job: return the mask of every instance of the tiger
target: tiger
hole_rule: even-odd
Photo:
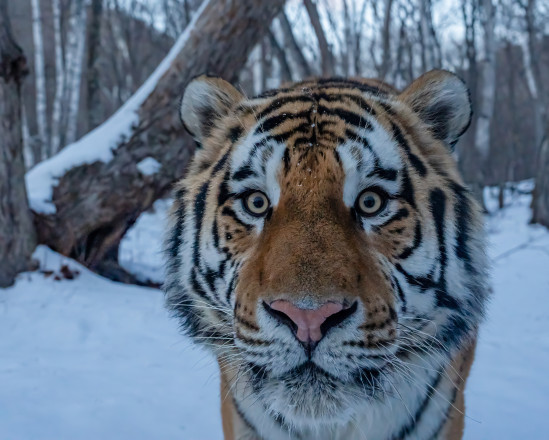
[[[467,85],[457,76],[446,70],[431,70],[401,91],[380,80],[359,78],[315,78],[287,85],[250,98],[222,78],[204,75],[195,78],[185,87],[179,111],[183,124],[198,145],[184,178],[175,185],[165,245],[166,263],[165,297],[167,306],[189,337],[212,352],[219,366],[222,429],[226,440],[341,439],[349,440],[458,439],[463,437],[465,412],[464,389],[474,356],[479,326],[483,320],[490,289],[482,210],[459,175],[453,147],[471,123],[472,107]]]

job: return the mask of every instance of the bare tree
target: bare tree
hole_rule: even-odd
[[[539,155],[536,179],[535,184],[534,196],[532,205],[533,209],[533,222],[541,224],[549,228],[549,125],[546,129],[545,139],[539,151]]]
[[[296,40],[290,23],[287,16],[283,10],[279,16],[279,21],[282,31],[282,33],[285,39],[284,45],[289,51],[298,69],[298,75],[300,79],[304,79],[310,77],[312,73],[311,69],[300,48]]]
[[[384,19],[382,31],[382,60],[381,65],[379,71],[379,75],[381,79],[385,79],[388,73],[389,73],[391,57],[391,49],[390,40],[391,24],[392,10],[393,0],[385,0],[385,4]]]
[[[101,24],[103,17],[103,0],[92,0],[91,5],[91,14],[89,30],[89,36],[87,60],[87,130],[90,131],[101,123],[101,102],[100,98],[99,69],[99,62],[98,57],[101,40]]]
[[[304,4],[308,14],[316,36],[318,41],[318,45],[321,58],[321,65],[322,75],[327,76],[333,76],[335,72],[334,69],[334,63],[333,56],[328,43],[323,27],[322,27],[316,3],[311,0],[304,0]]]
[[[56,74],[55,81],[55,92],[52,117],[50,147],[49,156],[53,155],[60,149],[61,143],[61,134],[62,112],[63,99],[65,92],[65,70],[62,41],[61,22],[61,15],[60,0],[52,0],[52,4],[55,54],[55,70]]]
[[[32,8],[33,24],[34,58],[35,83],[36,91],[36,114],[38,130],[38,134],[40,142],[40,148],[42,152],[42,159],[46,159],[48,150],[47,117],[46,119],[47,104],[46,85],[44,53],[43,44],[42,21],[39,0],[32,0],[31,3]]]
[[[434,29],[432,11],[432,0],[419,0],[420,19],[418,24],[420,40],[422,67],[423,72],[427,71],[440,66],[440,46]]]
[[[494,110],[496,75],[496,57],[495,22],[495,11],[492,0],[481,0],[481,20],[483,29],[484,41],[484,58],[482,63],[481,78],[481,85],[479,97],[478,113],[475,130],[475,153],[477,154],[476,179],[472,183],[473,191],[479,201],[483,202],[482,192],[484,184],[483,174],[484,164],[488,156],[490,149],[490,139],[492,118]]]
[[[29,269],[31,256],[35,246],[35,237],[31,213],[28,206],[25,184],[25,166],[23,156],[21,117],[21,84],[26,72],[26,61],[22,51],[13,38],[7,8],[7,0],[0,0],[0,173],[1,177],[0,182],[0,287],[5,287],[12,284],[18,272]]]
[[[286,53],[279,43],[276,37],[271,29],[269,29],[268,34],[269,41],[273,51],[276,56],[280,66],[281,80],[283,82],[287,82],[292,81],[292,74],[290,66],[287,58]]]
[[[69,37],[69,49],[67,53],[66,63],[68,67],[67,71],[68,77],[68,87],[66,91],[65,103],[67,106],[66,135],[65,142],[69,144],[75,141],[77,130],[80,96],[80,89],[82,74],[84,50],[86,37],[86,27],[87,9],[83,0],[73,0],[74,9],[71,10]]]
[[[149,208],[156,199],[167,194],[175,180],[181,177],[195,144],[183,134],[177,108],[184,85],[197,74],[207,72],[222,75],[231,81],[236,78],[252,47],[264,38],[269,23],[281,10],[285,0],[244,0],[237,2],[230,0],[206,1],[172,51],[151,78],[120,112],[80,142],[68,147],[55,157],[33,168],[28,175],[29,186],[43,188],[44,176],[58,175],[52,183],[51,203],[55,207],[47,212],[37,212],[35,218],[39,240],[65,255],[69,255],[105,274],[114,277],[112,267],[116,264],[119,241],[140,214]],[[115,125],[125,136],[108,147],[113,156],[106,160],[98,159],[76,164],[68,170],[62,168],[64,157],[79,148],[90,149],[106,144],[105,135]],[[144,175],[138,166],[145,158],[152,158],[160,164],[156,172]]]

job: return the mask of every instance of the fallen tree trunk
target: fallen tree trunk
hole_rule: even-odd
[[[27,176],[31,207],[35,213],[35,226],[40,242],[65,255],[70,256],[90,267],[109,276],[108,269],[104,269],[104,259],[116,261],[120,240],[139,215],[170,190],[173,182],[180,178],[193,151],[194,145],[183,129],[177,112],[180,96],[187,82],[200,73],[216,74],[230,80],[235,80],[250,51],[265,35],[273,18],[281,11],[285,0],[240,0],[205,0],[192,21],[166,58],[146,82],[119,111],[103,124],[74,144],[68,146],[56,156],[32,169]]]

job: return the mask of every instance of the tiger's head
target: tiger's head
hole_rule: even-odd
[[[436,370],[475,335],[486,297],[483,227],[479,209],[460,179],[452,153],[453,146],[471,122],[471,107],[467,88],[458,77],[440,69],[423,75],[401,93],[378,80],[325,79],[306,81],[248,99],[223,79],[201,76],[187,85],[181,105],[181,119],[199,146],[186,177],[177,185],[166,249],[168,264],[166,288],[168,306],[180,317],[184,328],[196,341],[213,349],[237,403],[249,399],[276,419],[296,428],[320,421],[339,423],[352,417],[357,408],[385,399],[394,384],[407,375],[405,364],[424,364]]]

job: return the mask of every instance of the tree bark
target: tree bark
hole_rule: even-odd
[[[280,66],[280,71],[281,79],[282,83],[292,81],[292,73],[286,55],[286,53],[277,41],[276,37],[270,28],[268,32],[269,41],[271,45],[273,51],[276,56]]]
[[[305,79],[313,75],[308,62],[306,60],[296,40],[290,23],[284,11],[283,11],[279,16],[279,20],[285,40],[285,46],[289,49],[290,53],[298,68],[300,79]]]
[[[65,143],[69,144],[75,141],[77,136],[78,120],[80,97],[80,88],[82,76],[82,72],[86,34],[87,8],[83,0],[79,0],[75,13],[76,15],[73,23],[74,27],[70,30],[76,40],[73,53],[71,58],[72,62],[72,66],[69,71],[70,75],[69,90],[68,111],[66,135]]]
[[[107,161],[99,161],[74,167],[59,177],[53,190],[52,201],[56,209],[56,213],[36,213],[35,222],[40,242],[65,255],[71,256],[91,268],[98,268],[106,255],[115,255],[121,238],[142,212],[148,209],[155,200],[166,195],[174,182],[182,176],[195,145],[184,132],[179,117],[178,107],[184,86],[194,77],[202,73],[218,75],[230,80],[235,80],[251,49],[264,38],[272,20],[281,10],[285,0],[243,0],[236,2],[232,0],[215,0],[203,5],[187,31],[188,38],[175,58],[137,111],[138,121],[132,125],[130,135],[113,147],[113,157]],[[150,175],[142,175],[136,164],[150,156],[161,164],[160,170]],[[91,135],[97,137],[97,143],[102,142],[101,125]]]
[[[533,201],[532,205],[533,211],[533,215],[532,222],[541,224],[549,228],[549,126],[547,130],[544,142],[543,142],[539,151],[539,156]]]
[[[50,149],[49,154],[51,156],[59,150],[61,145],[61,127],[63,116],[63,100],[65,93],[66,85],[64,60],[62,43],[61,20],[61,15],[60,0],[52,0],[52,13],[54,34],[55,54],[56,85],[53,106],[51,129]]]
[[[7,11],[7,0],[0,0],[0,150],[0,231],[0,287],[5,287],[12,284],[17,273],[30,268],[31,256],[35,246],[35,238],[31,213],[28,206],[25,182],[25,166],[23,156],[23,151],[21,117],[21,83],[27,72],[26,61],[21,49],[13,40],[10,22]]]
[[[101,103],[100,99],[99,70],[98,56],[101,39],[101,23],[103,12],[103,0],[92,0],[91,7],[91,14],[89,35],[87,65],[87,111],[88,115],[87,126],[87,131],[91,131],[101,123]]]
[[[382,60],[380,72],[380,79],[385,79],[389,72],[391,56],[390,35],[391,24],[392,10],[393,0],[386,0],[386,5],[385,9],[384,22],[382,33]]]
[[[47,133],[47,119],[46,117],[47,105],[45,67],[43,42],[42,23],[39,0],[32,0],[31,4],[32,8],[33,24],[34,60],[35,85],[36,91],[36,117],[38,129],[38,135],[40,142],[40,150],[42,153],[42,160],[46,158],[49,150],[48,143],[49,139]]]
[[[335,71],[334,68],[334,60],[323,29],[320,21],[320,17],[315,3],[311,0],[304,0],[304,4],[308,14],[316,36],[318,41],[321,59],[321,68],[323,76],[333,76]]]
[[[480,203],[484,206],[483,194],[484,180],[484,165],[488,156],[490,148],[491,127],[494,109],[495,98],[496,66],[495,17],[495,11],[492,0],[483,0],[481,4],[483,17],[482,21],[484,38],[484,47],[485,53],[481,73],[481,87],[479,97],[478,116],[475,129],[475,140],[474,144],[476,156],[476,176],[472,183],[472,189],[475,196]]]

